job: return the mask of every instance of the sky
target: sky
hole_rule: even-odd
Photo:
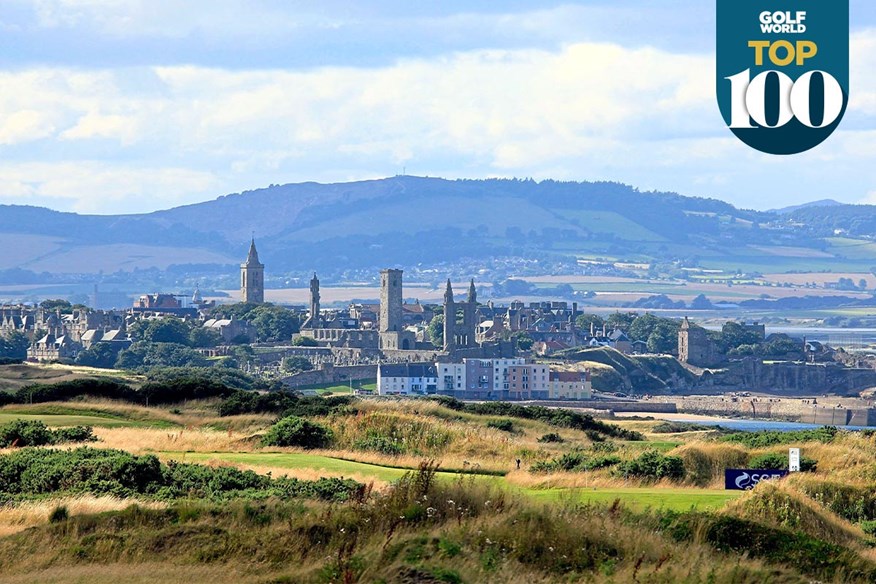
[[[83,213],[140,213],[213,199],[220,195],[293,182],[341,182],[407,174],[453,178],[517,177],[620,181],[640,188],[723,199],[744,208],[771,209],[829,197],[847,203],[876,203],[876,37],[876,2],[851,0],[851,94],[848,112],[838,131],[817,149],[788,158],[761,154],[740,143],[726,128],[715,103],[714,3],[703,0],[601,0],[574,2],[469,0],[411,1],[123,0],[1,0],[0,5],[0,204],[27,204]]]

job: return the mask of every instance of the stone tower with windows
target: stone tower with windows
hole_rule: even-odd
[[[260,262],[253,238],[251,244],[246,262],[241,265],[241,291],[242,301],[246,303],[260,304],[264,304],[264,265]]]
[[[411,350],[416,348],[416,335],[409,331],[405,330],[403,312],[403,292],[402,279],[403,271],[395,269],[383,269],[381,273],[380,308],[378,329],[381,350]]]
[[[383,269],[381,273],[379,328],[379,333],[398,332],[402,331],[403,313],[402,270],[392,269]]]
[[[705,329],[692,323],[685,317],[680,327],[678,335],[678,345],[679,361],[698,367],[707,367],[715,365],[721,360]]]

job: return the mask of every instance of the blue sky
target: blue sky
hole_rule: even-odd
[[[704,0],[554,2],[494,1],[281,2],[230,0],[2,0],[0,16],[0,203],[30,204],[88,213],[130,213],[151,211],[272,184],[307,181],[334,182],[408,174],[472,178],[496,176],[619,181],[650,189],[721,198],[741,206],[764,209],[824,198],[853,202],[876,201],[876,4],[852,0],[852,80],[850,109],[840,129],[829,141],[807,153],[785,159],[757,153],[736,140],[725,127],[714,100],[714,5]]]

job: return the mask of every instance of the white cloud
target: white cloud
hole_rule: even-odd
[[[0,144],[9,145],[36,140],[49,136],[54,128],[47,114],[30,109],[25,109],[11,112],[0,121]]]
[[[46,68],[0,73],[0,144],[13,145],[14,160],[0,164],[0,195],[19,202],[30,196],[55,200],[60,206],[91,211],[129,209],[154,209],[272,183],[392,175],[406,165],[411,172],[457,176],[532,176],[538,178],[623,180],[639,186],[728,198],[755,206],[774,206],[775,196],[799,196],[775,189],[847,184],[846,198],[857,198],[876,187],[876,178],[860,170],[852,183],[847,166],[873,154],[872,137],[865,127],[847,127],[815,152],[781,161],[752,151],[733,138],[720,118],[714,96],[714,61],[709,54],[681,54],[649,47],[631,48],[609,43],[573,43],[558,49],[480,50],[455,53],[427,59],[405,59],[379,68],[327,67],[304,70],[235,70],[190,66],[87,70]],[[853,35],[853,108],[862,113],[876,112],[876,84],[866,76],[876,32]],[[30,156],[26,142],[48,138],[51,145]],[[835,161],[821,175],[806,167],[825,160]],[[798,178],[785,180],[773,175],[777,168]],[[107,141],[116,147],[107,155]]]

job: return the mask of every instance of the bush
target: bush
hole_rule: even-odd
[[[51,430],[42,422],[38,420],[23,420],[19,419],[0,426],[0,447],[17,447],[40,446],[73,442],[88,442],[97,440],[93,433],[92,427],[80,426]]]
[[[753,457],[748,463],[748,467],[754,469],[769,469],[788,470],[789,463],[787,454],[777,453],[769,453]],[[817,461],[808,457],[801,457],[800,462],[800,470],[804,472],[814,472],[817,468]]]
[[[262,439],[262,444],[266,446],[291,446],[311,449],[327,447],[331,443],[332,434],[329,429],[302,418],[295,416],[283,418],[271,427]]]
[[[741,443],[750,448],[763,448],[783,444],[807,442],[814,442],[831,443],[837,434],[838,428],[831,426],[825,426],[818,429],[790,431],[786,432],[778,431],[738,432],[722,437],[724,441]]]
[[[648,451],[641,454],[638,458],[621,463],[615,471],[618,476],[630,476],[656,480],[667,478],[671,480],[683,480],[685,472],[683,460],[676,456],[665,456],[656,451]]]
[[[289,394],[282,392],[261,393],[250,391],[237,391],[222,401],[217,408],[219,416],[227,416],[257,413],[280,413],[295,406],[297,398]]]
[[[622,462],[618,456],[611,455],[593,456],[588,457],[584,453],[578,452],[567,453],[547,461],[540,461],[534,464],[530,468],[530,472],[575,472],[590,471],[614,466]]]
[[[19,419],[0,426],[0,447],[12,447],[39,446],[53,444],[53,434],[43,422],[39,421],[27,421]]]
[[[369,432],[365,437],[355,442],[353,447],[359,450],[374,451],[389,455],[399,455],[405,452],[404,446],[391,438],[383,435]]]
[[[93,434],[93,428],[89,426],[74,426],[76,427],[60,428],[53,431],[53,444],[76,442],[92,442],[97,441],[97,437]]]
[[[560,435],[556,433],[549,433],[541,436],[538,440],[539,443],[563,443],[564,439]]]
[[[67,507],[60,505],[55,507],[50,514],[48,519],[50,523],[59,523],[65,521],[69,518],[69,513]]]
[[[644,441],[644,436],[640,433],[602,422],[587,414],[583,414],[577,411],[561,408],[549,408],[542,406],[524,406],[507,402],[495,402],[467,403],[448,396],[438,396],[430,398],[437,401],[443,406],[456,411],[488,416],[501,416],[532,420],[537,420],[556,427],[576,429],[584,432],[591,431],[593,436],[601,440],[603,435],[626,440]]]
[[[250,471],[242,471],[232,467],[212,467],[194,464],[172,463],[163,466],[154,455],[139,456],[118,450],[82,447],[74,450],[60,450],[36,448],[24,448],[11,454],[0,456],[0,493],[4,496],[32,497],[45,494],[76,493],[109,494],[121,497],[144,496],[167,500],[193,496],[222,500],[233,498],[277,498],[306,497],[330,500],[345,500],[361,493],[364,486],[351,480],[333,479],[320,479],[316,481],[301,481],[284,477],[276,479]]]
[[[137,394],[135,390],[126,384],[112,379],[79,379],[51,384],[38,384],[22,387],[15,392],[15,403],[39,403],[53,401],[64,401],[83,396],[88,396],[111,399],[117,399],[131,401],[137,401]]]
[[[699,424],[683,422],[665,421],[654,426],[652,430],[653,433],[678,433],[700,431],[722,430],[721,426],[711,426]]]
[[[514,427],[513,423],[509,420],[500,420],[496,421],[489,421],[486,426],[492,428],[502,431],[510,433],[514,432]]]

